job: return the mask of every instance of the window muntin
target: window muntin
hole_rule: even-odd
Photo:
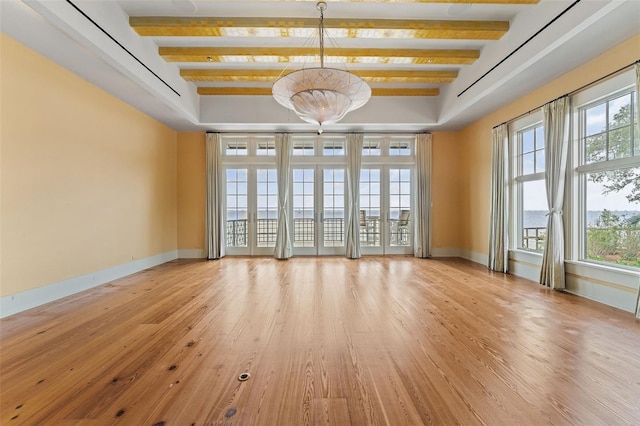
[[[345,156],[345,142],[342,140],[324,140],[323,143],[323,156]]]
[[[368,246],[379,247],[381,244],[381,168],[361,168],[360,183],[360,242],[361,246]]]
[[[520,142],[521,151],[520,156],[521,156],[520,161],[522,171],[521,175],[525,175],[544,172],[545,159],[544,144],[544,131],[542,126],[538,126],[524,131],[518,132],[518,138]]]
[[[224,143],[224,156],[248,156],[248,144],[246,140],[232,140]]]
[[[362,156],[379,156],[382,154],[381,143],[379,140],[365,140],[363,143]]]
[[[411,207],[411,170],[406,168],[389,168],[389,220],[390,246],[407,246],[411,245],[411,240],[409,231],[412,218],[410,217]]]
[[[267,140],[263,139],[256,142],[256,155],[261,156],[275,156],[275,140]]]
[[[276,236],[277,232],[278,204],[278,199],[277,176],[276,169],[265,169],[259,168],[257,171],[257,206],[256,227],[257,247],[275,247]]]
[[[226,170],[226,227],[227,247],[247,247],[248,241],[247,225],[248,213],[247,207],[248,197],[248,170],[244,168],[231,168]]]
[[[314,169],[299,169],[293,168],[293,211],[294,247],[315,247],[315,201],[314,178]]]
[[[315,154],[314,143],[313,139],[299,139],[293,141],[293,156],[314,156]]]
[[[584,163],[589,164],[629,157],[640,156],[640,146],[637,140],[637,125],[634,127],[635,108],[634,92],[630,92],[581,108],[581,117],[583,121],[582,129],[584,152]]]
[[[391,140],[389,143],[389,156],[409,156],[413,154],[412,149],[413,144],[412,141],[406,140]]]
[[[345,170],[341,168],[339,169],[325,168],[323,171],[323,232],[324,238],[323,245],[326,247],[340,247],[344,246],[344,223],[345,215],[344,196]]]

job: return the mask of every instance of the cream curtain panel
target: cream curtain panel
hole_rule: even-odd
[[[359,233],[360,227],[359,218],[360,202],[359,204],[361,166],[363,142],[364,135],[360,133],[347,134],[346,141],[347,168],[346,172],[347,184],[347,200],[345,238],[345,249],[346,257],[356,259],[361,257]]]
[[[564,198],[569,140],[569,98],[566,96],[542,106],[545,141],[545,181],[548,207],[547,220],[547,226],[540,279],[540,283],[554,289],[565,289],[565,269],[564,262],[565,258],[564,229],[562,212]]]
[[[507,230],[508,188],[508,124],[502,124],[492,129],[492,169],[490,211],[490,228],[489,245],[488,268],[494,271],[507,272],[508,268],[508,234]]]
[[[431,215],[431,173],[432,151],[432,134],[416,134],[416,195],[414,256],[420,258],[426,258],[431,256],[430,231]]]
[[[290,170],[290,160],[292,153],[292,145],[290,135],[285,133],[276,133],[275,138],[276,164],[277,170],[278,200],[278,216],[276,240],[274,255],[277,259],[289,259],[292,255],[292,241],[293,235],[291,231],[291,222],[289,214]]]
[[[640,125],[640,62],[636,62],[636,111],[638,122],[639,127]],[[640,318],[640,282],[638,282],[638,293],[636,296],[636,318]]]
[[[223,190],[224,180],[222,164],[222,145],[219,133],[206,133],[206,168],[207,172],[206,191],[206,212],[205,229],[206,255],[207,259],[218,259],[224,257],[225,253],[225,229],[223,205],[223,198],[224,194]]]

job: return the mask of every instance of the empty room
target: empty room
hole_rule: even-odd
[[[0,0],[0,424],[5,425],[607,425],[640,425],[640,0],[290,0],[286,1],[150,0]]]

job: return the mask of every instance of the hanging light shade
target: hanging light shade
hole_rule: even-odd
[[[326,2],[318,2],[317,7],[320,11],[319,35],[320,39],[320,60],[321,66],[317,68],[304,68],[285,75],[275,82],[272,89],[272,93],[276,101],[287,108],[292,109],[303,121],[320,126],[335,123],[342,119],[346,114],[366,104],[371,95],[371,90],[367,83],[356,75],[344,70],[324,67],[324,34],[323,13],[326,8]]]

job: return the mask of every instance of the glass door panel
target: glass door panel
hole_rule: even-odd
[[[322,225],[320,229],[320,240],[322,243],[319,249],[320,254],[344,254],[344,232],[345,210],[345,170],[342,168],[324,168],[322,171],[323,178],[322,185]]]
[[[248,209],[248,169],[244,168],[230,168],[226,170],[226,248],[233,254],[249,254],[248,223],[249,214]]]
[[[388,216],[387,227],[388,243],[385,252],[390,253],[411,253],[413,244],[412,237],[412,187],[411,168],[388,168],[388,175],[389,182],[388,187]]]
[[[256,237],[255,254],[272,254],[276,239],[277,230],[278,208],[278,199],[277,176],[276,169],[264,169],[260,168],[256,170],[256,228],[255,233]]]
[[[381,254],[383,242],[382,240],[381,213],[382,213],[381,172],[381,168],[362,168],[360,178],[360,243],[362,254]]]
[[[293,250],[294,254],[317,254],[316,237],[315,189],[315,168],[294,168],[292,176],[293,235]]]

